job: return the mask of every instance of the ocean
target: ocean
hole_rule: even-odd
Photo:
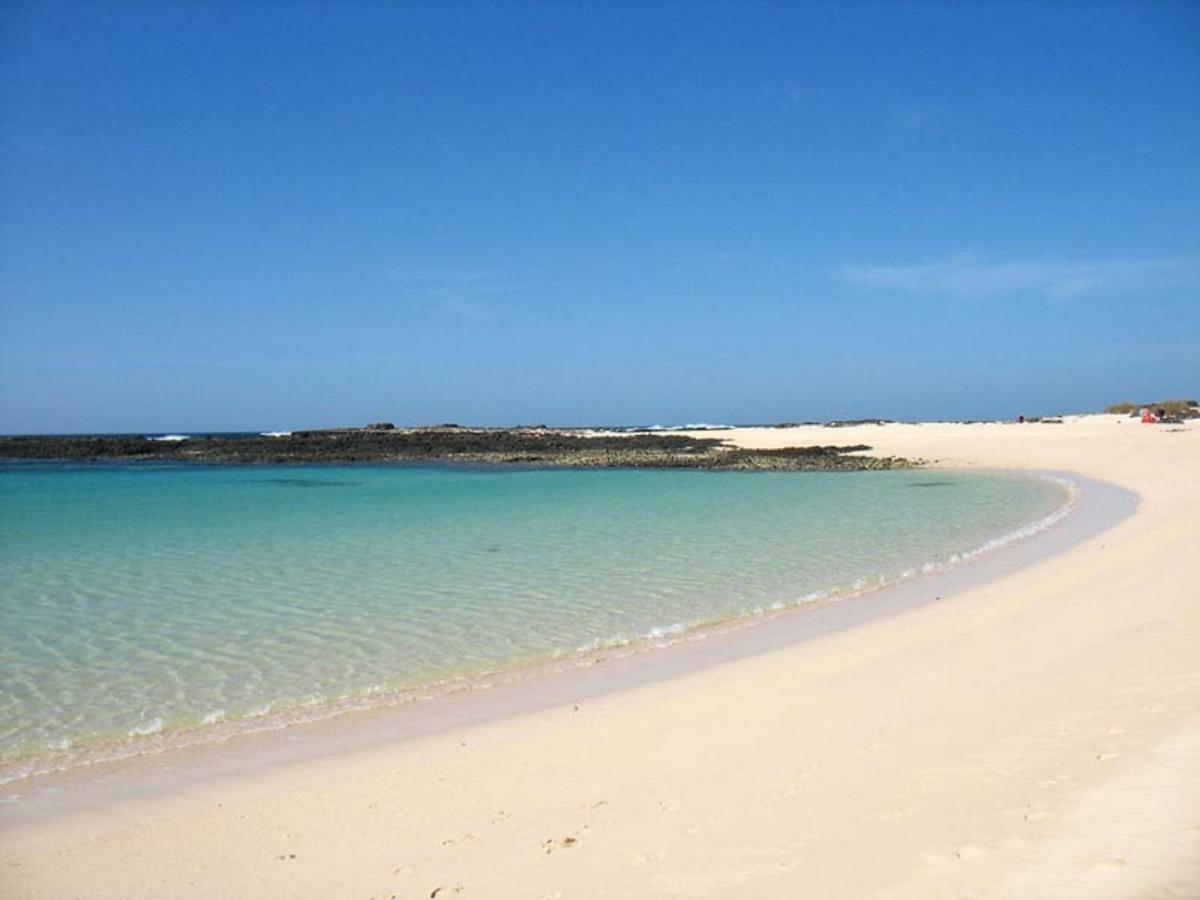
[[[502,470],[425,465],[224,467],[188,464],[0,464],[0,781],[304,720],[436,694],[443,687],[550,660],[571,661],[607,647],[627,651],[689,637],[706,626],[861,591],[957,561],[1028,531],[1058,514],[1069,497],[1064,486],[1048,479],[979,472],[748,473],[675,470]]]

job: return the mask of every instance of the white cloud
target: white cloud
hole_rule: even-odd
[[[1095,294],[1157,291],[1177,287],[1200,286],[1200,258],[1123,259],[1068,261],[1027,261],[985,262],[972,255],[962,255],[938,262],[902,264],[864,264],[843,266],[837,271],[841,278],[851,283],[874,288],[959,297],[982,297],[1020,293],[1032,293],[1056,299],[1064,299]]]

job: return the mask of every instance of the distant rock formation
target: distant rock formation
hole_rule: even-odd
[[[1142,409],[1148,409],[1156,413],[1162,422],[1177,422],[1187,419],[1200,418],[1200,402],[1192,399],[1179,399],[1177,400],[1163,400],[1155,402],[1137,403],[1126,401],[1106,407],[1104,412],[1111,414],[1127,414],[1133,417],[1137,417]]]
[[[480,429],[450,425],[432,428],[399,429],[386,422],[360,428],[304,431],[275,436],[212,436],[171,443],[156,442],[142,437],[82,437],[36,436],[0,438],[0,458],[35,460],[150,460],[226,464],[340,462],[441,462],[539,467],[636,468],[682,468],[736,470],[873,470],[911,467],[912,462],[896,457],[877,458],[858,454],[871,448],[866,445],[838,446],[832,445],[756,450],[734,447],[717,438],[657,433],[583,433],[569,429]]]

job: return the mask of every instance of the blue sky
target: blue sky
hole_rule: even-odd
[[[1117,400],[1200,393],[1200,6],[1188,3],[785,3],[8,4],[0,10],[0,432],[269,429],[369,422],[559,423],[744,422],[879,416],[895,418],[993,417],[1092,409]]]

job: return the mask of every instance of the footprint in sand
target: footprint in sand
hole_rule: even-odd
[[[634,855],[630,860],[637,865],[645,865],[661,861],[667,857],[666,852],[661,850],[656,850],[652,851],[647,851]]]
[[[716,820],[711,817],[706,819],[691,819],[685,826],[685,833],[694,837],[706,833],[716,826]]]
[[[559,849],[568,849],[577,845],[579,841],[578,835],[573,834],[559,839],[549,839],[543,842],[542,847],[545,853],[549,854]],[[581,831],[586,830],[586,825]]]
[[[980,845],[974,844],[968,844],[959,848],[955,854],[956,858],[963,861],[968,861],[983,855],[987,852],[986,848]]]

